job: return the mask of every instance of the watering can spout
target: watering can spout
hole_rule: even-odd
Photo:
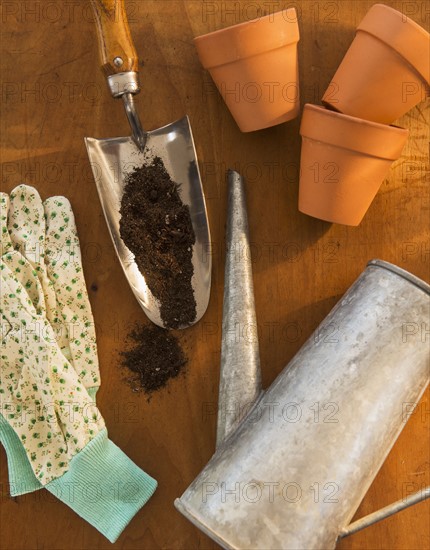
[[[224,286],[221,356],[217,433],[217,448],[221,445],[237,427],[255,403],[261,393],[261,382],[258,335],[255,309],[251,258],[245,190],[243,176],[232,170],[228,170],[228,204],[227,215],[225,279]]]

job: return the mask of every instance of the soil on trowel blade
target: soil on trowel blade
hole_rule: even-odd
[[[125,244],[134,255],[136,263],[154,297],[160,301],[160,313],[164,326],[174,328],[192,323],[196,317],[196,304],[191,281],[193,274],[192,253],[195,237],[188,206],[183,203],[178,192],[178,184],[171,179],[160,157],[155,157],[151,164],[136,168],[127,176],[120,211],[120,234]]]
[[[183,372],[187,363],[187,359],[176,337],[169,331],[152,324],[142,326],[137,324],[127,337],[131,345],[130,349],[121,352],[123,359],[123,365],[132,371],[133,375],[128,380],[132,388],[136,391],[143,391],[150,394],[166,386],[170,379],[174,378]]]

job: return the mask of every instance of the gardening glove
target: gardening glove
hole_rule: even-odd
[[[7,457],[10,492],[11,496],[16,496],[37,490],[42,486],[34,474],[22,444],[20,440],[11,427],[0,413],[0,440],[5,449]],[[17,254],[11,255],[13,248],[7,226],[7,219],[9,207],[9,196],[4,193],[0,193],[0,219],[1,257],[17,264],[10,266],[16,274],[20,276],[20,280],[26,290],[32,297],[34,306],[40,308],[39,297],[34,284],[35,275],[31,266],[25,259]],[[1,331],[2,336],[6,327],[2,320]]]
[[[55,329],[57,341],[64,355],[70,360],[90,395],[94,398],[100,381],[94,325],[82,270],[79,242],[70,203],[63,197],[52,197],[43,203],[37,191],[32,187],[21,185],[12,191],[10,199],[4,192],[0,196],[2,256],[12,249],[18,249],[23,256],[20,263],[25,265],[27,272],[29,267],[34,271],[25,281],[27,291],[34,303],[35,297],[31,294],[35,286],[31,279],[38,277],[43,289],[46,317]],[[0,415],[0,439],[7,453],[10,488],[11,495],[16,496],[33,491],[41,487],[31,468],[19,439],[4,419]],[[25,268],[18,265],[16,273],[18,277],[24,276]],[[6,263],[10,255],[5,255]]]
[[[156,488],[156,482],[139,468],[108,439],[104,422],[77,373],[58,346],[53,328],[43,315],[43,292],[38,279],[35,284],[39,306],[35,307],[26,290],[6,263],[0,260],[0,312],[2,320],[1,363],[0,393],[2,398],[2,413],[21,441],[35,475],[44,487],[68,505],[113,542],[140,508],[145,504]],[[11,252],[10,265],[18,265],[21,257],[17,252]]]
[[[70,203],[65,197],[50,197],[43,203],[36,189],[25,185],[20,185],[11,192],[8,219],[8,228],[12,244],[15,250],[19,250],[36,272],[42,287],[47,309],[46,317],[58,334],[57,341],[67,357],[72,360],[81,380],[92,396],[100,385],[100,378],[97,354],[95,328],[82,267],[79,241],[73,213]]]

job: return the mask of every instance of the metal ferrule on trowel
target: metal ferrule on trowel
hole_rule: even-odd
[[[122,98],[126,114],[132,133],[133,138],[140,150],[144,151],[147,139],[147,132],[144,131],[134,102],[134,96],[140,92],[139,77],[138,72],[122,72],[111,75],[107,77],[108,86],[111,93],[114,98]],[[117,63],[122,64],[122,58],[117,58]]]

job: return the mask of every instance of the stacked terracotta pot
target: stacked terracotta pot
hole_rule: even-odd
[[[429,94],[430,74],[430,36],[424,29],[401,13],[383,4],[375,4],[368,12],[358,27],[356,36],[322,99],[325,107],[305,104],[301,126],[302,144],[299,201],[299,210],[304,213],[327,221],[355,226],[360,223],[378,190],[392,163],[399,158],[408,136],[407,130],[391,125],[397,119],[425,98]]]
[[[424,29],[401,13],[383,4],[374,4],[358,27],[355,38],[323,97],[324,106],[305,105],[301,127],[302,142],[299,211],[327,221],[349,225],[358,225],[369,207],[392,163],[399,158],[408,136],[408,131],[392,125],[394,121],[425,98],[429,94],[430,76],[430,36]],[[209,72],[241,131],[248,132],[270,127],[295,118],[300,113],[297,47],[299,33],[296,10],[290,8],[273,14],[197,37],[195,43],[201,63]]]

